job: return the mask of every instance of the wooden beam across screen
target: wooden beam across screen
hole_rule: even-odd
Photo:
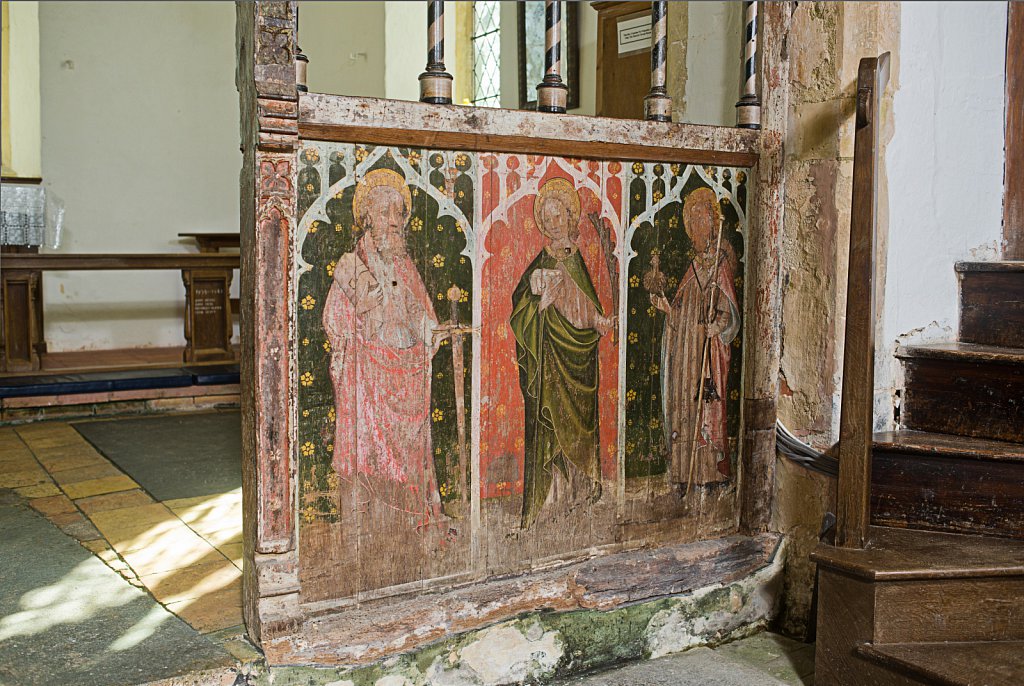
[[[631,160],[725,165],[749,167],[757,163],[759,132],[728,127],[648,122],[570,115],[548,117],[538,113],[507,110],[428,105],[412,102],[305,93],[300,99],[299,132],[300,139],[474,151],[566,156],[576,158]]]

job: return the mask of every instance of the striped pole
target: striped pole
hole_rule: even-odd
[[[743,81],[740,100],[736,103],[737,113],[737,127],[741,128],[760,129],[761,103],[757,93],[757,31],[758,3],[754,1],[745,1],[744,6],[745,40],[744,48]]]
[[[453,79],[452,75],[446,72],[444,61],[444,2],[440,0],[429,0],[427,4],[428,48],[426,71],[419,76],[420,88],[420,101],[435,104],[452,104],[452,87]]]
[[[667,27],[667,0],[651,2],[652,9],[651,87],[649,93],[644,99],[645,118],[649,120],[666,122],[671,121],[671,108],[672,102],[666,91]]]
[[[537,111],[556,113],[566,113],[568,88],[561,80],[561,43],[562,27],[561,4],[560,0],[545,0],[545,75],[542,83],[537,86],[538,97],[537,102]]]
[[[307,81],[307,76],[309,59],[303,52],[298,43],[299,13],[299,8],[296,3],[295,10],[295,39],[296,43],[295,48],[296,88],[298,92],[308,92]]]

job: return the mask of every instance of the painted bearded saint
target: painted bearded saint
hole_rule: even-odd
[[[552,178],[541,187],[534,204],[537,227],[549,242],[526,270],[513,294],[513,311],[509,321],[515,337],[520,383],[525,409],[524,491],[523,495],[522,528],[529,528],[546,502],[559,497],[559,490],[572,490],[576,484],[584,484],[589,500],[596,501],[601,495],[598,431],[598,345],[600,338],[615,326],[615,317],[606,317],[576,242],[581,209],[579,197],[569,180]]]
[[[438,518],[440,502],[431,447],[430,416],[431,360],[447,331],[439,326],[428,293],[406,247],[405,231],[411,212],[410,191],[400,174],[383,168],[369,172],[357,185],[352,204],[355,222],[365,230],[353,252],[344,254],[338,261],[324,309],[323,322],[331,347],[331,368],[336,412],[333,466],[343,480],[360,484],[366,494],[387,508],[413,516],[421,524]]]
[[[734,284],[736,259],[731,247],[720,240],[723,218],[717,198],[711,188],[699,188],[685,198],[683,213],[684,226],[692,242],[695,257],[670,302],[662,292],[651,292],[651,303],[667,315],[662,340],[662,395],[666,421],[666,431],[671,459],[670,480],[677,484],[702,485],[727,480],[731,474],[727,446],[726,383],[731,354],[730,344],[739,332],[740,320]]]

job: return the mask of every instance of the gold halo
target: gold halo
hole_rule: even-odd
[[[706,203],[711,206],[716,217],[719,221],[723,220],[723,215],[717,195],[710,187],[700,187],[689,193],[684,200],[683,215],[685,219],[690,208],[702,203]]]
[[[548,196],[557,196],[564,200],[568,206],[571,214],[570,231],[575,231],[579,221],[581,212],[581,204],[579,196],[572,184],[565,178],[553,178],[544,183],[539,190],[534,205],[534,213],[537,226],[539,231],[546,236],[540,213],[544,200]]]
[[[357,183],[352,203],[353,219],[358,223],[360,222],[362,206],[370,192],[377,187],[384,186],[393,188],[399,192],[403,200],[407,216],[411,214],[411,195],[404,178],[398,173],[389,169],[376,169],[368,173]]]

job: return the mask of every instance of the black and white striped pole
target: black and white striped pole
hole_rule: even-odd
[[[651,87],[649,93],[644,99],[645,119],[649,120],[666,122],[671,121],[671,106],[672,102],[666,91],[667,27],[667,0],[652,1],[652,35],[651,62]]]
[[[757,39],[758,1],[745,1],[744,6],[744,22],[745,32],[743,74],[743,82],[740,100],[736,103],[737,113],[737,128],[759,129],[761,117],[761,102],[757,93]]]
[[[419,76],[420,90],[420,101],[435,104],[452,104],[452,75],[446,72],[444,61],[444,2],[440,0],[429,0],[427,4],[428,48],[426,71]]]
[[[561,43],[562,27],[561,4],[560,0],[545,0],[545,75],[542,82],[537,87],[538,96],[537,101],[537,111],[556,113],[566,113],[568,88],[563,82],[561,76]]]
[[[307,81],[307,76],[309,59],[303,52],[298,43],[299,13],[299,9],[297,5],[295,7],[295,46],[296,90],[299,92],[308,92]]]

